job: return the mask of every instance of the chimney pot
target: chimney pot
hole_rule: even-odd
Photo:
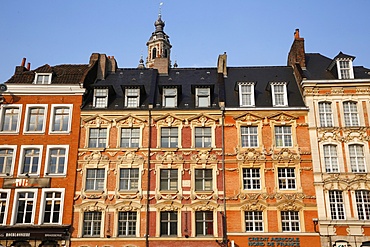
[[[24,67],[26,62],[26,58],[23,58],[22,61],[21,66]]]
[[[299,39],[300,37],[299,33],[299,29],[296,29],[294,33],[294,35],[295,39]]]
[[[29,63],[27,63],[27,70],[30,71],[31,64]]]

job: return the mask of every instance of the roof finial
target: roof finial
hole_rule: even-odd
[[[159,9],[158,18],[161,18],[161,10],[163,3],[162,1],[159,5]]]

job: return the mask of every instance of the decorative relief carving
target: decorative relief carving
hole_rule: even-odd
[[[203,113],[196,116],[192,117],[186,120],[188,121],[195,125],[202,125],[200,126],[213,125],[215,122],[216,124],[217,119],[215,118],[213,118]]]
[[[139,191],[135,194],[122,194],[118,192],[116,192],[116,195],[117,199],[142,199],[142,196]]]
[[[306,195],[303,193],[297,192],[299,193],[289,193],[291,194],[283,193],[274,193],[270,194],[266,193],[241,193],[239,196],[240,199],[250,201],[255,201],[271,199],[281,200],[285,201],[309,199],[314,199],[317,197],[313,195]]]
[[[181,194],[180,193],[172,194],[168,194],[156,193],[155,198],[156,196],[156,200],[173,200],[177,199],[181,200],[183,198]]]
[[[366,87],[362,87],[360,88],[356,88],[356,94],[370,94],[370,88],[368,87],[364,88]]]
[[[142,205],[135,203],[134,205],[131,201],[129,202],[119,203],[116,208],[116,211],[126,211],[124,212],[131,211],[136,211],[141,210],[139,209],[143,206]]]
[[[141,125],[147,120],[141,119],[139,118],[131,115],[127,115],[127,116],[113,120],[113,125],[120,127],[124,126],[131,127],[135,125]]]
[[[182,124],[183,120],[177,117],[173,116],[169,114],[166,115],[155,119],[153,119],[159,123],[156,124],[160,124],[168,126],[178,126]]]
[[[253,202],[246,204],[240,207],[242,208],[239,208],[243,211],[262,211],[266,209],[267,208],[263,205],[258,203],[258,201],[254,201],[256,202]]]
[[[344,89],[341,87],[332,87],[331,94],[343,94],[344,93]]]
[[[93,151],[88,155],[84,156],[84,160],[87,161],[91,162],[92,161],[94,162],[109,161],[109,157],[105,155],[102,155],[100,151]]]
[[[318,95],[319,93],[319,89],[317,88],[306,88],[304,92],[304,95]]]
[[[335,173],[337,174],[328,174],[324,176],[322,183],[325,190],[333,190],[337,189],[342,190],[349,190],[366,189],[370,189],[370,178],[368,174],[339,174]]]
[[[285,161],[285,162],[294,161],[299,161],[300,159],[300,154],[293,152],[289,149],[287,148],[283,148],[277,153],[273,153],[272,156],[272,160]]]
[[[207,203],[197,204],[191,206],[192,208],[192,210],[197,211],[213,211],[220,205],[215,204],[217,203],[212,203],[208,202]]]
[[[240,150],[236,148],[236,153],[237,151],[236,157],[238,160],[247,161],[262,161],[266,160],[266,154],[265,150],[261,152],[262,151],[257,151],[257,150],[253,148],[249,148],[244,152],[240,152]]]
[[[264,119],[260,116],[253,114],[249,113],[245,113],[247,114],[244,114],[237,116],[234,117],[234,120],[237,120],[245,122],[254,122],[263,120]]]
[[[97,127],[106,126],[111,126],[112,122],[113,121],[105,117],[99,115],[95,115],[88,118],[82,120],[86,125],[91,126]]]
[[[292,115],[287,114],[283,112],[282,112],[275,114],[268,117],[270,120],[274,120],[280,122],[289,122],[294,120],[298,118],[299,117],[296,117]]]
[[[119,164],[126,163],[140,163],[140,164],[144,162],[144,157],[140,155],[137,155],[135,152],[131,151],[127,151],[124,155],[120,156],[117,157],[117,161]]]
[[[100,211],[100,212],[105,210],[108,207],[104,205],[99,203],[95,203],[95,204],[84,205],[84,204],[81,205],[81,209],[83,212]]]
[[[176,211],[180,210],[183,206],[182,204],[178,203],[176,203],[172,201],[171,203],[166,202],[164,203],[160,203],[157,205],[155,206],[161,211]]]
[[[299,205],[298,205],[293,201],[288,201],[283,203],[278,206],[278,209],[282,211],[298,211],[303,207]]]
[[[217,194],[213,192],[212,194],[208,193],[207,194],[203,194],[191,193],[190,198],[190,199],[195,200],[213,200],[211,199],[215,200],[219,199],[218,195]]]
[[[366,134],[367,128],[365,127],[360,127],[356,128],[343,128],[343,139],[341,139],[345,142],[357,141],[362,142],[369,141],[369,136],[367,136],[367,132]]]
[[[176,152],[170,151],[169,151],[162,154],[157,154],[156,156],[156,160],[164,162],[176,162],[181,161],[183,160],[183,156],[175,153]]]
[[[210,151],[206,150],[202,150],[195,154],[191,155],[190,159],[193,161],[201,163],[206,163],[212,161],[216,161],[217,159],[217,158],[216,154],[210,154]]]

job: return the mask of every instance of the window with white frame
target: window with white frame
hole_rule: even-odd
[[[211,147],[212,143],[212,128],[210,127],[195,127],[195,147],[203,148],[210,147]]]
[[[21,152],[21,158],[20,162],[19,175],[23,175],[28,176],[38,175],[40,171],[41,162],[42,146],[33,146],[23,147],[22,145]]]
[[[327,173],[332,173],[339,172],[338,160],[337,153],[337,146],[335,145],[329,144],[323,146],[323,150],[324,156],[323,154],[324,159],[325,169]]]
[[[350,60],[337,60],[338,72],[339,79],[353,79],[354,77],[353,69],[352,65],[352,61]]]
[[[318,105],[319,110],[319,114],[320,126],[323,127],[333,127],[333,120],[332,113],[331,102],[319,102]]]
[[[52,107],[52,111],[50,128],[50,132],[64,133],[68,133],[70,130],[72,105],[53,105]]]
[[[64,175],[66,174],[68,159],[68,153],[69,149],[68,146],[49,146],[48,144],[47,151],[46,167],[45,174],[48,175]]]
[[[51,79],[52,75],[51,73],[36,73],[34,84],[49,84],[51,83]]]
[[[1,124],[0,122],[2,132],[17,132],[19,127],[19,123],[21,108],[21,106],[9,105],[8,106],[4,106],[2,107],[1,120]]]
[[[296,181],[295,168],[278,168],[278,179],[279,189],[282,190],[289,190],[296,189]]]
[[[137,191],[139,188],[139,169],[137,168],[122,168],[121,167],[120,172],[119,189],[122,191]]]
[[[105,187],[105,169],[103,168],[89,168],[87,169],[86,170],[86,183],[85,190],[88,191],[103,191]]]
[[[94,95],[93,104],[95,108],[106,108],[108,105],[108,89],[106,88],[104,89],[94,89]]]
[[[245,211],[245,222],[246,232],[263,232],[263,212],[261,211]]]
[[[293,146],[292,139],[292,127],[290,126],[275,126],[274,131],[275,129],[275,143],[276,147],[291,147]]]
[[[126,88],[125,91],[125,107],[130,108],[136,108],[140,106],[140,89],[138,88]]]
[[[281,211],[281,215],[282,231],[285,232],[296,232],[300,231],[300,227],[299,212],[297,211]]]
[[[330,192],[329,190],[329,203],[331,215],[331,219],[334,220],[344,220],[345,218],[344,204],[343,195],[342,191],[335,190],[331,190]]]
[[[25,125],[25,131],[28,132],[43,132],[45,127],[45,122],[46,106],[29,106],[27,109],[27,119]]]
[[[286,83],[271,83],[272,99],[273,106],[288,106],[287,90],[287,86]]]
[[[15,159],[15,154],[16,146],[0,146],[0,175],[11,175],[13,172],[14,163]]]
[[[253,106],[255,105],[254,94],[254,83],[239,83],[239,102],[240,106]]]
[[[366,190],[359,190],[355,191],[356,202],[358,217],[359,220],[370,220],[370,191]]]
[[[161,147],[164,148],[174,148],[178,147],[178,127],[162,127],[161,130]]]
[[[195,169],[195,190],[198,191],[212,191],[213,187],[212,185],[213,179],[212,169]]]
[[[102,212],[98,211],[87,211],[89,212],[84,212],[83,225],[83,237],[100,237],[101,232],[102,216]]]
[[[121,136],[120,147],[127,148],[135,148],[139,147],[140,137],[140,128],[122,128],[121,131]]]
[[[63,205],[64,191],[59,189],[60,190],[50,189],[44,189],[43,192],[43,206],[41,216],[41,220],[40,220],[42,224],[60,224],[62,223]]]
[[[178,169],[161,169],[160,172],[160,190],[165,191],[177,191],[178,187]]]
[[[359,126],[359,120],[357,107],[357,103],[352,101],[345,101],[347,102],[343,102],[344,118],[346,128],[347,127]]]
[[[165,212],[160,212],[160,236],[177,236],[177,229],[178,217],[178,213],[175,211],[163,211]]]
[[[163,107],[177,107],[177,88],[163,88]]]
[[[6,224],[6,219],[8,208],[9,203],[9,199],[10,191],[8,190],[0,190],[0,225],[2,225]]]
[[[118,215],[118,236],[121,237],[132,236],[136,236],[136,228],[137,216],[137,212],[127,211],[123,212],[119,212]]]
[[[89,134],[88,147],[91,148],[105,148],[107,143],[107,128],[90,128],[89,130]]]
[[[260,168],[243,168],[243,189],[246,190],[257,190],[261,189],[261,183]]]
[[[248,147],[258,147],[258,127],[256,126],[241,126],[241,145],[243,148]]]
[[[212,236],[213,234],[213,212],[211,211],[197,211],[195,212],[196,230],[196,236]]]
[[[362,172],[366,172],[365,165],[365,160],[364,155],[363,146],[358,144],[353,144],[348,146],[349,150],[350,163],[352,172],[358,173]]]
[[[37,190],[16,190],[15,193],[15,198],[14,202],[15,204],[13,212],[14,212],[14,218],[13,216],[14,222],[13,220],[14,224],[32,224],[34,223],[34,219],[36,203]]]
[[[196,107],[209,107],[211,103],[211,101],[210,88],[196,88]]]

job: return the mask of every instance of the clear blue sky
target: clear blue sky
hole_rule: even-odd
[[[141,54],[146,58],[146,43],[154,29],[153,23],[157,18],[160,1],[164,3],[162,7],[162,18],[166,24],[165,29],[173,46],[171,55],[172,61],[177,60],[179,67],[215,67],[218,55],[227,52],[229,66],[286,65],[287,55],[293,40],[294,29],[299,28],[301,36],[305,38],[306,52],[319,53],[332,58],[341,51],[356,57],[354,64],[370,67],[370,0],[345,1],[341,0],[253,0],[105,0],[0,0],[0,51],[0,82],[4,82],[12,76],[16,67],[25,56],[31,64],[31,70],[46,64],[52,65],[65,64],[87,64],[91,53],[97,52],[115,56],[120,67],[137,67]]]

